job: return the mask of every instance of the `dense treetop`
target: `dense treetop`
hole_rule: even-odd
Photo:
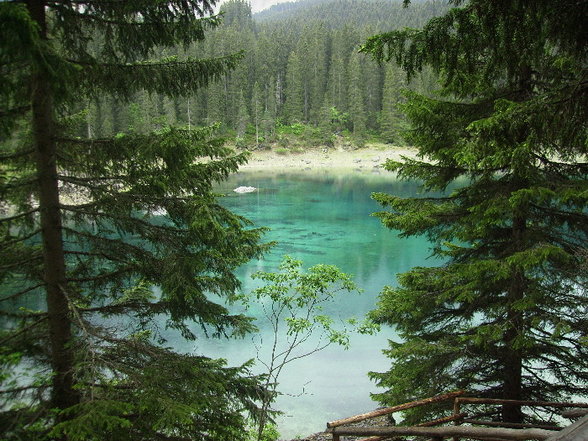
[[[234,68],[242,57],[238,52],[210,53],[204,58],[177,52],[176,48],[189,47],[220,23],[216,17],[201,17],[211,12],[215,2],[185,0],[69,1],[0,1],[0,179],[0,324],[0,431],[11,440],[62,440],[244,439],[246,417],[257,417],[257,403],[264,394],[261,378],[252,375],[248,366],[227,367],[226,361],[207,358],[205,354],[183,354],[168,348],[160,326],[174,330],[188,341],[209,336],[242,335],[253,328],[249,318],[230,313],[221,299],[234,294],[240,284],[233,270],[251,258],[260,256],[267,247],[261,243],[262,230],[218,204],[212,186],[237,170],[247,157],[225,148],[212,127],[172,127],[166,124],[99,132],[86,123],[94,110],[89,104],[109,100],[125,106],[142,93],[173,99],[192,94]]]
[[[403,8],[400,3],[368,1],[307,2],[287,13],[267,11],[252,16],[249,4],[239,0],[233,0],[222,4],[223,25],[211,33],[211,40],[184,49],[166,50],[164,54],[206,58],[217,51],[228,53],[244,50],[244,58],[237,68],[210,87],[187,98],[169,98],[155,94],[138,93],[134,96],[130,105],[113,101],[105,97],[92,102],[86,130],[101,134],[115,133],[130,128],[140,131],[158,124],[170,122],[186,125],[222,122],[221,130],[237,138],[241,144],[256,147],[272,142],[287,144],[280,131],[283,126],[302,123],[307,125],[306,143],[328,144],[333,142],[333,136],[348,132],[359,141],[368,137],[402,143],[401,132],[404,126],[396,105],[402,100],[399,90],[405,87],[404,76],[392,67],[384,67],[364,56],[355,54],[363,41],[374,32],[423,25],[427,19],[440,14],[447,7],[439,2],[426,2],[413,9]],[[430,87],[431,81],[425,74],[410,86],[420,90]]]
[[[432,19],[421,30],[407,29],[380,34],[369,39],[363,49],[382,61],[398,62],[409,77],[429,66],[440,76],[440,88],[436,95],[411,94],[404,108],[412,127],[408,140],[418,147],[422,160],[390,161],[386,166],[403,178],[421,180],[425,188],[446,191],[444,197],[404,198],[383,194],[373,196],[386,208],[379,215],[385,225],[408,235],[425,235],[434,243],[432,253],[447,260],[440,268],[419,267],[399,276],[399,286],[385,288],[373,316],[377,321],[395,326],[403,340],[390,342],[391,370],[372,375],[386,390],[377,397],[388,405],[456,388],[464,388],[477,395],[508,399],[549,401],[576,399],[588,395],[588,307],[586,262],[588,185],[588,47],[584,21],[588,11],[586,2],[553,1],[521,2],[517,0],[452,2],[456,6],[440,17]],[[512,423],[531,421],[536,417],[517,406],[506,404],[495,418]]]

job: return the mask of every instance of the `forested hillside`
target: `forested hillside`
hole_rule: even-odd
[[[372,34],[386,30],[421,26],[429,19],[447,9],[443,2],[424,2],[405,9],[400,2],[341,0],[328,1],[316,0],[293,4],[281,4],[252,17],[249,3],[241,0],[232,0],[222,5],[223,24],[210,32],[211,38],[186,48],[168,49],[163,55],[174,57],[208,57],[215,53],[232,53],[243,50],[243,59],[236,69],[191,97],[172,100],[156,94],[138,94],[127,104],[105,97],[84,104],[89,110],[83,135],[104,136],[129,130],[141,133],[154,127],[175,124],[190,126],[220,123],[221,132],[236,139],[238,146],[257,147],[274,141],[287,148],[291,142],[287,135],[302,135],[306,143],[330,144],[336,135],[346,134],[358,145],[370,138],[397,143],[402,142],[401,131],[405,124],[396,106],[402,101],[401,89],[406,87],[404,75],[393,64],[379,65],[369,57],[358,53],[359,46]],[[433,80],[422,75],[411,84],[412,88],[426,90]]]

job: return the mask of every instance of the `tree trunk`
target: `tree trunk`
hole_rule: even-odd
[[[506,332],[504,337],[505,345],[504,362],[503,383],[503,399],[514,400],[521,400],[525,398],[522,395],[522,355],[520,349],[515,348],[515,341],[518,335],[524,332],[524,323],[523,312],[514,307],[515,303],[523,299],[525,292],[525,278],[523,269],[519,268],[514,268],[508,294],[507,317],[507,321],[510,326]],[[521,411],[521,406],[516,404],[504,404],[502,407],[502,418],[503,422],[518,423],[523,423],[523,415]],[[523,236],[526,228],[526,221],[524,217],[518,216],[513,221],[513,241],[514,251],[516,252],[522,249]]]
[[[55,408],[64,409],[73,405],[79,401],[78,393],[73,389],[73,367],[74,361],[73,352],[70,344],[72,335],[70,318],[68,312],[68,302],[64,291],[66,287],[64,250],[63,246],[56,159],[56,148],[53,118],[53,108],[52,93],[49,81],[43,67],[36,65],[33,69],[31,83],[32,124],[36,156],[38,191],[44,260],[44,277],[48,317],[49,335],[49,346],[53,373],[52,404]],[[36,0],[30,0],[27,5],[32,18],[39,24],[41,36],[47,38],[44,3]]]

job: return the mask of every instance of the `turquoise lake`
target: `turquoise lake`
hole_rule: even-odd
[[[304,261],[304,269],[319,263],[336,265],[345,272],[353,275],[356,283],[364,291],[360,294],[342,294],[324,311],[337,320],[353,317],[360,319],[375,306],[379,294],[384,286],[396,284],[396,275],[415,266],[433,266],[439,262],[428,258],[431,245],[423,238],[399,238],[398,233],[387,229],[371,214],[382,209],[371,197],[372,192],[384,192],[401,196],[415,196],[420,188],[416,183],[398,181],[390,172],[334,174],[298,173],[263,174],[250,172],[234,175],[216,190],[226,195],[221,200],[225,206],[253,221],[256,225],[270,228],[265,237],[266,241],[276,241],[277,245],[263,259],[252,261],[238,270],[244,292],[248,292],[259,285],[250,276],[257,271],[275,271],[285,254]],[[367,375],[369,371],[381,372],[387,370],[391,362],[382,354],[389,339],[396,337],[391,328],[385,327],[375,336],[353,335],[349,350],[333,345],[308,357],[294,361],[285,368],[278,381],[281,395],[273,406],[283,412],[277,419],[281,439],[291,439],[324,430],[326,422],[373,410],[379,405],[370,399],[370,393],[379,390]],[[242,339],[210,339],[203,337],[189,343],[170,330],[163,331],[170,345],[179,351],[227,359],[230,365],[239,365],[258,356],[266,361],[273,332],[259,320],[260,334]],[[258,191],[238,195],[233,189],[240,186],[254,186]],[[32,298],[30,307],[42,309],[44,305],[37,305],[39,298]],[[263,366],[258,362],[254,367],[255,374],[263,372]],[[256,316],[254,308],[247,313]],[[232,306],[238,312],[239,305]]]
[[[271,228],[264,238],[279,243],[261,260],[251,262],[238,271],[245,291],[258,286],[249,278],[254,271],[275,271],[285,254],[304,261],[304,268],[320,263],[335,265],[353,276],[364,293],[342,296],[325,311],[337,318],[362,317],[374,307],[379,293],[385,285],[395,285],[397,274],[418,265],[435,266],[435,260],[428,258],[430,251],[428,242],[423,238],[399,238],[398,233],[387,229],[371,214],[382,208],[370,198],[373,192],[385,192],[401,196],[414,196],[419,191],[417,183],[399,181],[384,171],[380,174],[364,173],[338,175],[245,173],[233,176],[218,189],[227,196],[222,200],[225,206],[253,221],[257,225]],[[293,362],[281,373],[279,390],[283,394],[274,406],[285,413],[276,420],[283,440],[323,430],[329,421],[373,410],[379,405],[369,397],[378,388],[367,377],[368,371],[385,371],[390,362],[381,352],[395,335],[389,327],[374,336],[353,336],[349,350],[335,346]],[[256,349],[251,337],[240,340],[199,340],[196,347],[185,349],[204,353],[209,356],[227,358],[231,364],[241,363],[256,356]],[[262,334],[254,342],[260,343],[262,359],[272,336],[272,331],[258,322]],[[244,194],[232,192],[238,186],[254,186],[258,191]]]

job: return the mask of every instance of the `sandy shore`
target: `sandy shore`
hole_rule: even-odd
[[[279,154],[272,150],[254,151],[248,163],[240,167],[240,172],[273,171],[314,172],[334,171],[359,172],[370,172],[380,169],[388,158],[397,160],[404,156],[414,158],[417,152],[414,148],[383,145],[369,145],[364,148],[353,150],[347,150],[342,148],[316,149],[309,149],[303,152]]]

